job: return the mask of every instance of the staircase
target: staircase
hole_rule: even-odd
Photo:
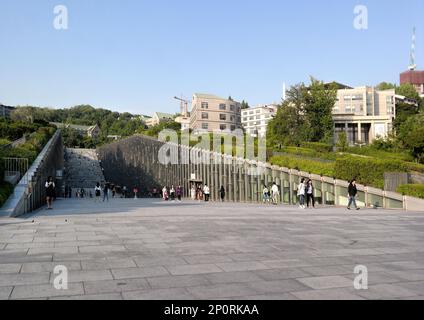
[[[96,150],[90,149],[76,149],[66,148],[65,153],[66,184],[68,188],[77,189],[94,189],[97,183],[104,184],[105,180],[101,166],[99,162]]]

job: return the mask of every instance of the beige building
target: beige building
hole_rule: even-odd
[[[335,123],[335,141],[337,141],[339,134],[344,131],[347,133],[348,140],[350,144],[364,143],[368,144],[379,137],[384,138],[392,131],[393,123],[396,113],[396,95],[394,89],[382,91],[379,91],[374,88],[365,86],[356,88],[349,88],[338,90],[336,103],[333,112],[333,119]]]
[[[87,126],[71,124],[67,124],[61,123],[51,122],[50,124],[54,125],[59,129],[71,129],[75,130],[82,136],[86,136],[92,138],[97,138],[101,135],[101,131],[98,125],[91,126]]]
[[[174,115],[165,113],[157,112],[155,112],[151,118],[145,120],[147,121],[145,122],[148,127],[152,127],[158,125],[162,122],[170,121],[174,121],[175,117]]]
[[[242,128],[241,119],[241,104],[238,102],[207,94],[193,94],[192,107],[190,121],[190,129],[195,130],[204,130],[209,132],[220,131],[232,131]]]
[[[242,124],[247,134],[256,137],[266,137],[268,123],[274,118],[277,112],[278,107],[275,103],[270,105],[262,105],[247,109],[242,109]]]

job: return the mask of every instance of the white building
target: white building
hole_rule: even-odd
[[[247,109],[242,109],[242,124],[247,134],[254,136],[265,137],[267,132],[267,128],[269,121],[275,117],[278,107],[276,104],[272,104],[268,105],[261,105]]]

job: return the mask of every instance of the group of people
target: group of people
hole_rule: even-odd
[[[301,209],[305,209],[310,207],[315,208],[315,191],[312,180],[307,180],[303,178],[302,178],[298,187],[298,191],[297,194],[299,201],[299,206]]]
[[[307,180],[302,177],[297,189],[297,194],[300,208],[305,209],[310,207],[315,208],[315,190],[312,179]],[[169,188],[164,186],[161,192],[155,187],[151,193],[153,197],[162,196],[164,201],[182,201],[183,193],[183,189],[181,185],[177,186],[176,189],[173,185]],[[102,187],[100,183],[97,183],[94,189],[95,201],[100,203],[103,194],[102,202],[109,201],[109,193],[112,192],[112,197],[116,197],[116,187],[106,182]],[[209,202],[211,193],[210,187],[206,184],[204,186],[200,184],[196,186],[194,183],[191,187],[190,194],[192,200]],[[270,188],[265,184],[262,193],[263,203],[271,203],[277,206],[280,196],[280,191],[275,181]],[[53,177],[49,177],[45,184],[47,207],[48,211],[53,209],[52,203],[56,196],[55,185]],[[356,202],[358,191],[355,178],[349,183],[348,192],[348,205],[347,209],[351,211],[352,205],[356,210],[360,210]],[[220,201],[225,202],[226,192],[225,187],[221,186],[219,190]],[[75,194],[79,198],[84,198],[86,190],[82,189]],[[136,186],[133,191],[136,200],[138,196],[139,190]],[[126,198],[127,192],[126,187],[122,187],[122,196]],[[92,198],[92,194],[90,190],[90,198]]]
[[[278,187],[275,181],[269,189],[265,184],[262,193],[263,203],[271,203],[274,205],[278,205],[278,201],[280,194],[280,192]]]
[[[162,190],[162,197],[164,201],[174,201],[176,200],[180,202],[182,201],[183,191],[182,187],[180,185],[175,188],[172,184],[171,188],[168,188],[166,185]]]
[[[197,186],[193,184],[190,190],[190,194],[191,200],[196,201],[194,200],[200,201],[204,200],[205,202],[209,202],[210,200],[211,192],[210,188],[206,183],[203,187],[200,183]],[[224,201],[225,197],[225,190],[223,186],[222,186],[220,191],[221,195],[221,200]]]

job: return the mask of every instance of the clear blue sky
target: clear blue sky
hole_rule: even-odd
[[[211,93],[240,100],[245,99],[252,105],[280,100],[283,81],[289,85],[308,80],[310,75],[325,81],[333,80],[352,85],[373,85],[383,81],[398,82],[399,73],[407,69],[413,25],[417,26],[417,65],[424,69],[424,0],[299,0],[295,1],[277,0],[39,0],[0,0],[0,102],[10,105],[31,105],[55,107],[68,107],[79,104],[89,104],[114,110],[148,114],[156,111],[177,112],[179,107],[173,96],[183,94],[189,97],[195,92]],[[364,32],[353,29],[354,7],[357,3],[367,5],[369,12],[369,29]],[[53,28],[54,5],[67,5],[69,12],[69,31],[58,31]]]

